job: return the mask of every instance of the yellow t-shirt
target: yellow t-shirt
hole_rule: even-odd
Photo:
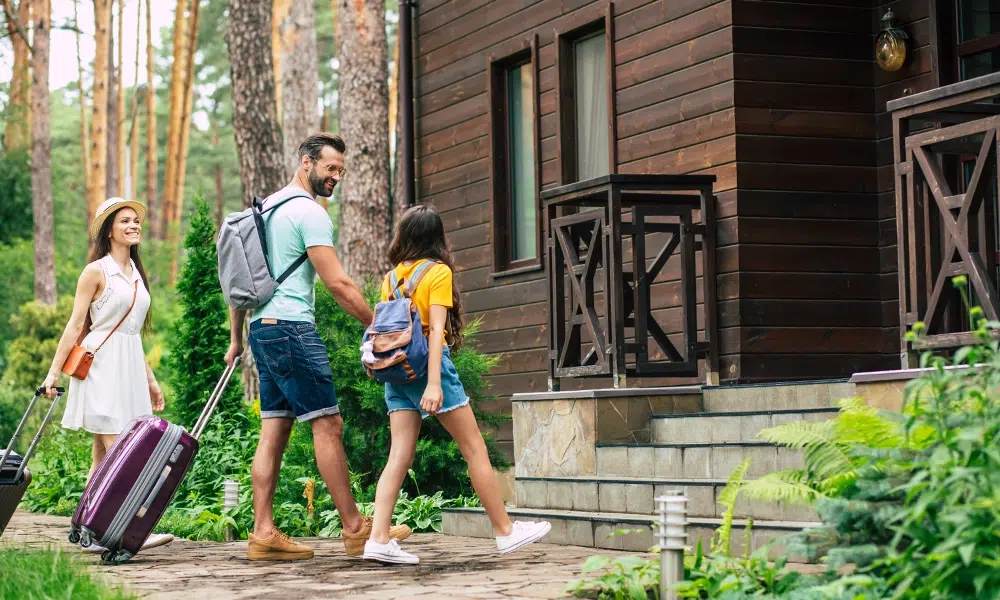
[[[422,322],[424,335],[428,337],[430,325],[430,305],[436,305],[452,308],[453,275],[451,270],[446,264],[437,264],[428,267],[418,285],[411,295],[411,299],[418,309]],[[421,261],[415,261],[411,263],[402,263],[396,266],[395,271],[397,280],[404,280],[404,285],[408,285],[409,279]],[[386,301],[390,299],[389,278],[385,277],[382,284],[380,301]],[[445,331],[445,345],[447,345],[447,331]]]

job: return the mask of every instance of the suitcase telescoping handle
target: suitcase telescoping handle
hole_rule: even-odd
[[[210,419],[213,414],[226,387],[232,375],[241,362],[241,357],[236,357],[232,365],[227,366],[227,367],[208,400],[202,412],[191,431],[191,435],[196,439],[200,439]]]
[[[56,387],[57,396],[53,401],[27,451],[22,458],[20,466],[14,477],[13,482],[15,483],[19,481],[27,465],[28,460],[37,446],[46,427],[50,420],[55,408],[65,391],[63,387]],[[6,464],[7,459],[11,453],[16,442],[25,426],[30,415],[35,405],[40,397],[45,394],[45,387],[38,387],[10,441],[0,458],[0,467]]]

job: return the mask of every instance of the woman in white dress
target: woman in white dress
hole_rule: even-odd
[[[101,204],[89,230],[94,243],[90,259],[78,281],[72,314],[64,330],[43,386],[49,396],[54,396],[56,381],[74,345],[78,343],[91,353],[97,350],[86,379],[71,378],[62,426],[74,430],[82,429],[94,434],[90,478],[117,437],[134,418],[151,414],[164,408],[163,395],[143,352],[142,335],[150,333],[150,325],[148,281],[139,254],[140,231],[147,210],[141,203],[112,197]],[[174,539],[168,535],[151,535],[143,548],[161,545]]]

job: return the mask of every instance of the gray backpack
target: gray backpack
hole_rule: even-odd
[[[268,256],[264,213],[272,211],[294,198],[312,198],[305,195],[298,195],[280,201],[264,210],[262,200],[256,196],[248,209],[228,215],[221,226],[217,243],[219,277],[224,297],[231,308],[245,310],[257,308],[267,303],[271,298],[280,284],[309,258],[305,253],[297,259],[275,280],[273,276]]]

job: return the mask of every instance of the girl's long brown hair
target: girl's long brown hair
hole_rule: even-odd
[[[389,259],[394,266],[404,262],[425,259],[435,260],[448,266],[454,274],[455,268],[454,261],[446,239],[444,227],[440,217],[431,205],[421,204],[412,207],[405,212],[397,228],[388,252]],[[462,346],[464,326],[460,291],[453,275],[452,294],[452,307],[448,310],[449,316],[447,329],[449,345],[456,349]]]
[[[105,220],[100,229],[91,251],[88,262],[94,262],[99,260],[110,253],[111,249],[110,234],[118,213],[126,207],[122,207],[114,212]],[[139,254],[139,244],[130,247],[129,251],[130,257],[139,273],[146,290],[150,289],[147,276]],[[142,329],[142,336],[148,336],[151,332],[151,309],[146,314]],[[82,335],[86,335],[90,330],[92,323],[89,310],[88,310]]]

